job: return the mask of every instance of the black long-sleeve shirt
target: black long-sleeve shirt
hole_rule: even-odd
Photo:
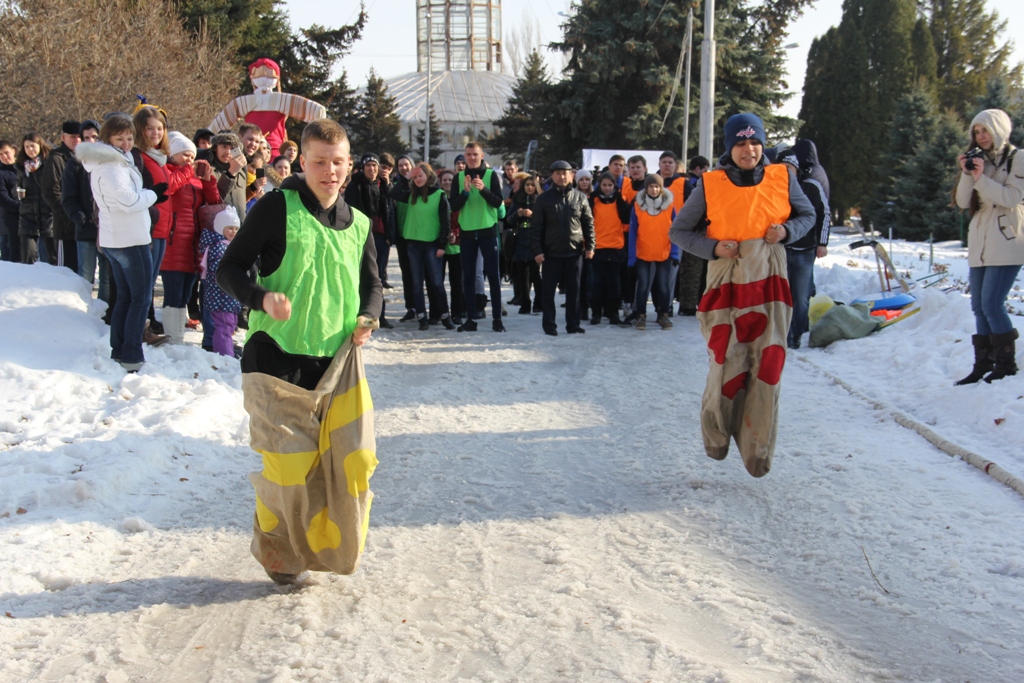
[[[433,186],[430,190],[429,194],[436,192],[442,192],[438,205],[439,233],[438,237],[434,242],[437,249],[442,249],[448,244],[448,238],[451,228],[451,210],[449,198],[439,187]],[[395,184],[390,191],[390,196],[393,201],[406,204],[410,204],[411,192],[410,184]]]

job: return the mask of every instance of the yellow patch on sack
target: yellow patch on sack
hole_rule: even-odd
[[[257,451],[262,455],[263,463],[263,469],[262,476],[269,481],[282,486],[304,485],[308,474],[319,462],[319,453],[315,451],[283,454],[264,451]]]
[[[306,534],[306,539],[310,548],[315,554],[323,550],[337,548],[341,542],[341,533],[339,528],[328,516],[328,509],[325,507],[311,519]]]
[[[378,464],[374,450],[360,449],[350,453],[345,457],[343,465],[349,494],[357,498],[360,492],[368,490],[369,486],[369,480]]]
[[[256,512],[257,520],[260,530],[267,534],[272,531],[279,525],[279,519],[266,506],[258,496],[256,498]]]
[[[326,432],[328,434],[357,420],[367,411],[372,411],[373,406],[367,381],[365,377],[343,394],[335,398],[332,402],[325,421],[325,429],[320,430],[322,435]],[[326,451],[325,445],[321,442],[321,452]]]

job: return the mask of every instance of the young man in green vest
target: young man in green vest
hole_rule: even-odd
[[[489,283],[492,306],[492,329],[497,332],[505,332],[501,316],[502,312],[498,254],[498,213],[503,201],[500,177],[483,160],[483,149],[479,142],[469,142],[465,149],[466,169],[458,173],[455,180],[451,200],[451,211],[459,211],[460,240],[467,318],[457,331],[477,331],[476,317],[477,310],[476,291],[475,287],[477,254],[482,254],[485,275]]]
[[[310,500],[322,500],[326,486],[328,502],[339,498],[315,471],[328,459],[322,438],[315,433],[309,438],[320,443],[321,456],[308,463],[308,472],[293,476],[305,453],[262,445],[280,435],[301,434],[322,419],[317,410],[301,408],[307,395],[330,394],[341,379],[334,358],[350,338],[354,346],[363,346],[376,326],[383,300],[370,221],[364,214],[348,206],[339,192],[352,164],[345,128],[327,118],[308,123],[301,138],[301,173],[288,177],[278,190],[265,195],[253,207],[225,253],[216,278],[222,289],[251,309],[248,334],[241,361],[246,409],[250,414],[253,447],[264,456],[264,471],[251,477],[257,490],[257,519],[252,550],[274,581],[291,584],[304,569],[343,571],[323,558],[334,549],[331,533],[314,533],[313,526],[331,532],[332,502],[313,521],[302,516]],[[362,449],[366,456],[356,468],[365,481],[356,491],[363,496],[368,519],[365,483],[376,463],[370,448]],[[354,569],[350,561],[357,551],[350,547],[343,567]],[[257,281],[249,281],[248,270],[259,263]],[[346,458],[344,474],[349,475],[350,463]],[[366,436],[372,444],[372,426]],[[305,504],[295,496],[307,496]],[[258,425],[275,425],[268,430]]]

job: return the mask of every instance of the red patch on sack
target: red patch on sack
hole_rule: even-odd
[[[731,400],[733,400],[739,391],[746,388],[749,372],[744,372],[731,379],[722,386],[722,395]]]
[[[724,362],[732,330],[731,325],[727,324],[713,325],[708,343],[708,348],[713,352],[714,356],[715,362],[719,364],[724,364]]]
[[[703,296],[699,305],[699,310],[703,312],[728,308],[748,308],[774,302],[780,302],[792,307],[792,296],[788,281],[785,277],[773,275],[762,280],[746,283],[735,283],[727,282],[716,288],[710,290]]]
[[[735,323],[737,340],[742,343],[750,343],[754,341],[762,335],[767,327],[768,319],[765,314],[757,312],[748,312],[736,318]]]
[[[786,349],[780,345],[773,345],[765,348],[762,353],[760,367],[758,371],[758,379],[769,385],[776,385],[780,380],[786,357]]]

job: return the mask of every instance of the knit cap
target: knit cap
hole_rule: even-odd
[[[213,226],[215,231],[220,235],[224,235],[225,228],[230,227],[240,227],[240,221],[236,210],[233,206],[228,206],[215,216]]]
[[[654,174],[648,174],[644,180],[644,189],[651,185],[657,185],[660,187],[664,188],[664,181],[660,175]]]
[[[725,124],[724,130],[726,153],[730,152],[734,146],[740,142],[753,139],[760,142],[762,146],[766,146],[766,137],[762,120],[757,116],[751,113],[742,113],[731,116]]]
[[[576,173],[576,177],[577,181],[582,178],[588,178],[592,179],[593,176],[591,171],[583,169]]]
[[[185,152],[189,152],[196,154],[197,150],[196,146],[192,141],[183,134],[177,131],[172,131],[168,134],[169,152],[169,156],[173,156],[179,153]]]

